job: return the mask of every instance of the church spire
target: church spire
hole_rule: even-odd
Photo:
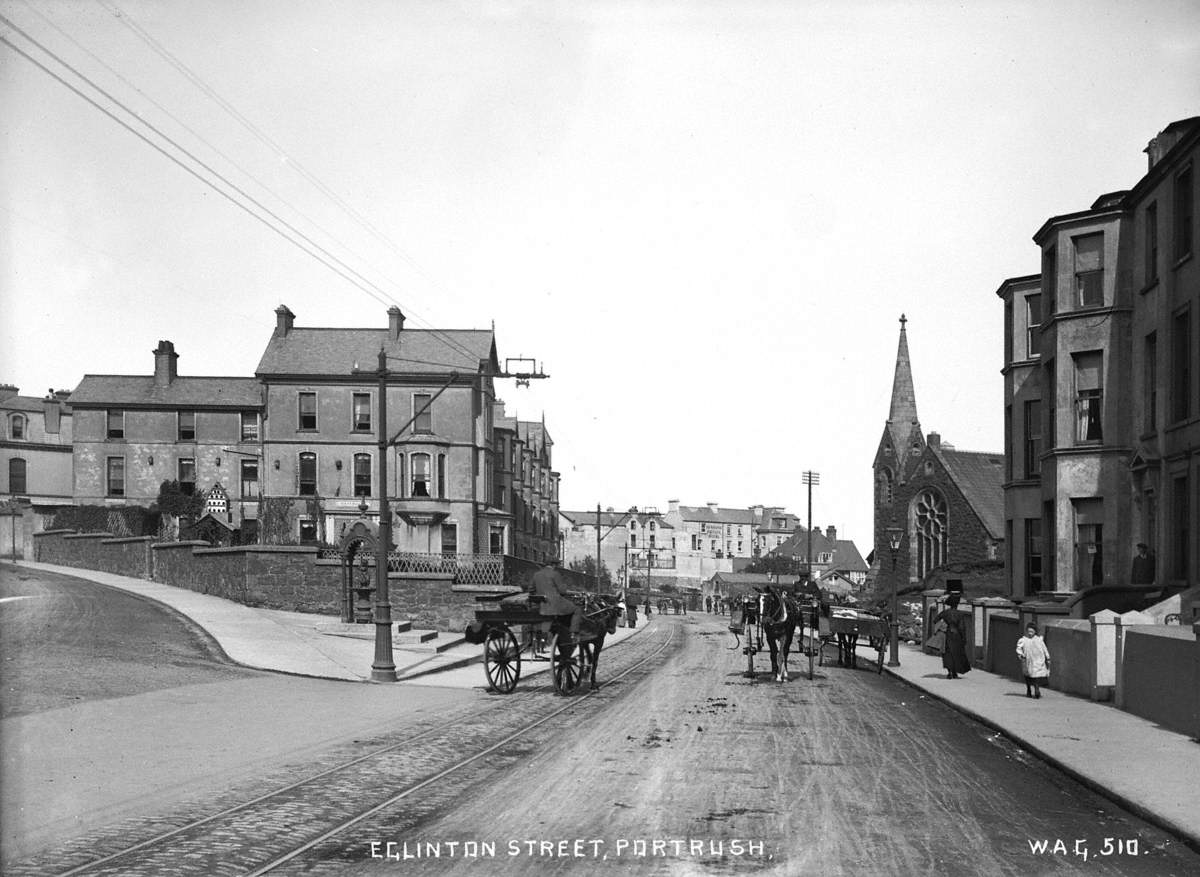
[[[894,427],[902,427],[919,423],[918,419],[910,359],[906,335],[906,317],[902,314],[900,318],[900,332],[888,422]]]

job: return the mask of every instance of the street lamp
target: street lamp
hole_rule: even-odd
[[[886,530],[892,557],[892,572],[891,581],[892,589],[891,606],[890,657],[887,666],[892,667],[900,666],[898,654],[899,623],[898,616],[897,587],[895,572],[897,555],[899,550],[903,531],[899,528],[891,527]]]

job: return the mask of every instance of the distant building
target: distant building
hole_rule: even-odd
[[[496,487],[493,492],[493,506],[504,513],[509,533],[505,535],[505,525],[498,517],[489,523],[488,553],[510,553],[514,556],[540,563],[546,563],[561,557],[563,550],[560,529],[559,498],[559,473],[554,471],[552,460],[553,442],[544,422],[523,421],[506,416],[503,402],[496,401],[494,415]]]
[[[887,591],[894,581],[899,589],[919,584],[944,564],[1001,560],[1004,537],[1003,498],[1003,454],[958,451],[934,432],[924,437],[917,412],[904,317],[902,317],[890,409],[873,464],[875,486],[874,509],[874,552],[878,587]],[[899,530],[900,548],[894,552],[890,549],[889,530]]]
[[[769,556],[787,558],[804,567],[810,566],[809,547],[811,543],[811,568],[814,576],[820,577],[828,573],[837,573],[856,586],[862,585],[866,580],[869,568],[854,543],[850,540],[838,539],[837,529],[830,525],[824,532],[818,527],[813,528],[810,535],[807,528],[799,528],[782,543],[771,550]]]
[[[1041,273],[1006,280],[996,292],[1004,302],[1006,462],[1005,517],[1009,587],[1014,596],[1066,594],[1092,586],[1128,583],[1136,544],[1146,542],[1155,558],[1157,582],[1184,588],[1200,581],[1200,305],[1200,267],[1195,256],[1200,245],[1195,214],[1200,133],[1200,116],[1172,123],[1147,145],[1148,171],[1130,190],[1101,195],[1088,209],[1052,217],[1033,235],[1041,253]]]

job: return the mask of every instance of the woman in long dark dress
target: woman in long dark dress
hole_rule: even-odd
[[[946,599],[946,608],[934,618],[935,623],[941,621],[945,626],[945,645],[942,656],[943,667],[947,670],[949,679],[956,679],[961,674],[965,674],[971,669],[966,652],[966,646],[968,634],[968,624],[971,617],[970,613],[957,609],[960,599],[955,593]]]

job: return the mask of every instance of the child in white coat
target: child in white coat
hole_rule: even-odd
[[[1026,628],[1025,636],[1018,640],[1016,651],[1021,662],[1027,689],[1026,697],[1040,698],[1040,686],[1048,682],[1050,655],[1042,637],[1038,636],[1036,626],[1031,622]]]

